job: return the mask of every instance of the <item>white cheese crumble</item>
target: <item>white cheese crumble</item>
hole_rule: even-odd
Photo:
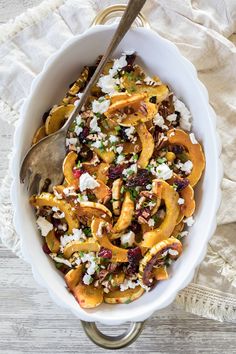
[[[93,189],[100,186],[100,185],[90,174],[86,172],[80,176],[80,191],[85,191],[87,189]]]
[[[127,177],[135,173],[137,173],[137,164],[133,164],[128,168],[123,170],[122,174],[126,177]]]
[[[118,155],[118,156],[116,160],[117,165],[118,164],[122,163],[125,159],[125,155],[122,154]]]
[[[193,217],[192,216],[187,218],[186,218],[182,221],[187,224],[187,226],[191,227],[194,223],[195,221]]]
[[[178,162],[176,165],[177,169],[178,167],[179,169],[187,174],[190,174],[193,167],[193,164],[191,160],[187,160],[189,161],[184,162],[186,163]]]
[[[116,88],[118,84],[119,86],[120,81],[119,79],[115,79],[110,75],[104,75],[103,77],[102,75],[98,81],[97,86],[101,88],[102,92],[105,93],[109,94],[110,96],[118,92]]]
[[[183,198],[179,198],[178,200],[178,204],[181,205],[182,205],[186,202],[185,201]]]
[[[182,238],[188,236],[189,232],[187,231],[183,231],[181,232],[180,232],[179,236]]]
[[[133,289],[139,285],[139,283],[128,279],[124,279],[126,280],[121,284],[120,285],[120,290],[123,291],[124,291],[130,288],[131,289]]]
[[[92,131],[93,132],[100,132],[101,130],[99,126],[98,125],[98,121],[96,116],[94,116],[90,122],[90,128]]]
[[[165,122],[163,117],[158,113],[154,116],[153,121],[154,125],[158,126],[163,129],[168,130],[168,127],[164,124]]]
[[[90,276],[92,275],[86,274],[83,276],[83,283],[86,285],[92,284],[91,283],[93,280],[94,279]]]
[[[122,54],[123,55],[133,55],[135,52],[135,50],[131,50],[133,49],[129,50],[125,50]]]
[[[108,109],[110,105],[110,100],[109,100],[103,99],[105,100],[94,100],[92,103],[92,110],[94,113],[98,113],[102,114],[106,112]],[[102,78],[106,77],[104,76],[102,77],[100,78]]]
[[[115,143],[115,142],[119,141],[119,138],[114,135],[110,135],[109,140],[111,143]]]
[[[170,122],[175,122],[177,118],[177,114],[174,113],[169,115],[165,118]]]
[[[79,126],[76,126],[74,130],[74,132],[75,132],[78,137],[79,135],[83,130],[83,128]]]
[[[152,185],[150,184],[149,183],[146,187],[147,190],[151,190],[152,189]]]
[[[154,227],[155,223],[154,219],[152,218],[151,217],[148,221],[148,225],[151,227]]]
[[[76,138],[66,138],[66,145],[67,147],[71,145],[76,145],[78,141],[78,139]]]
[[[45,217],[39,216],[36,221],[37,224],[39,229],[40,229],[42,236],[46,237],[49,232],[53,229],[53,224],[50,223]]]
[[[75,188],[72,186],[68,187],[67,187],[63,189],[63,194],[64,192],[65,196],[77,196],[77,193],[75,192]]]
[[[121,153],[123,150],[123,146],[119,146],[116,148],[116,152],[119,154],[121,154]]]
[[[54,196],[55,194],[56,199],[60,199],[59,200],[63,198],[62,194],[61,193],[57,193],[59,192],[55,189],[57,188],[53,188]]]
[[[121,244],[124,245],[132,246],[134,243],[135,239],[135,235],[133,231],[130,231],[126,233],[121,236],[120,241],[121,239]]]
[[[132,141],[134,138],[133,134],[135,133],[135,127],[133,126],[130,127],[125,129],[125,133],[130,141]]]
[[[67,265],[68,267],[72,267],[71,261],[70,263],[67,259],[66,259],[56,256],[56,254],[52,253],[51,252],[50,256],[52,259],[58,263],[61,263]]]
[[[128,62],[127,64],[126,56],[124,55],[122,55],[119,59],[115,59],[112,67],[109,71],[109,73],[111,76],[115,76],[119,70],[120,70],[124,67],[127,66]]]
[[[82,242],[86,240],[87,238],[81,229],[73,229],[72,232],[74,232],[70,235],[65,235],[60,237],[61,251],[63,251],[64,247],[69,243],[72,241],[80,241]]]
[[[174,101],[175,111],[179,112],[180,114],[180,127],[185,130],[188,131],[192,130],[191,129],[191,114],[190,112],[183,102],[178,99],[174,95]]]
[[[156,176],[156,177],[160,179],[167,180],[171,178],[173,174],[173,172],[169,167],[167,164],[163,163],[159,165],[156,168],[154,167],[151,168],[151,173]]]
[[[94,142],[90,145],[93,147],[98,149],[102,147],[102,141],[100,140],[98,140]]]
[[[193,144],[198,144],[198,142],[194,134],[195,133],[190,133],[189,136],[192,143]]]
[[[82,194],[78,194],[77,202],[79,203],[84,201],[88,201],[88,199],[87,195]]]

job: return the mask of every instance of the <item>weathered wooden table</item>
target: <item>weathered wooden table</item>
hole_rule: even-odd
[[[105,351],[97,347],[89,341],[83,332],[79,320],[65,310],[60,308],[52,302],[47,292],[36,284],[32,276],[30,267],[1,245],[0,250],[0,353],[5,354],[15,353],[19,354],[28,353],[52,354],[63,353],[101,353]],[[221,323],[197,317],[177,309],[173,305],[157,313],[148,320],[141,336],[136,342],[128,348],[118,351],[122,353],[157,353],[173,354],[177,353],[188,354],[206,353],[217,354],[231,354],[236,353],[236,345],[235,324]],[[37,5],[42,0],[0,0],[0,24],[24,11],[31,6]],[[4,148],[0,152],[0,181],[3,177],[6,159],[12,139],[7,122],[0,129],[0,135]],[[103,326],[99,327],[109,334],[121,332],[126,328],[125,324],[119,328],[112,326],[108,328]]]

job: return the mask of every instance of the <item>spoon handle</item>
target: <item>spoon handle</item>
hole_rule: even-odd
[[[77,116],[80,111],[82,107],[85,103],[90,93],[92,87],[94,86],[98,79],[106,64],[114,50],[115,50],[129,29],[144,5],[147,0],[129,0],[127,7],[121,19],[117,29],[109,45],[98,66],[87,86],[82,96],[78,105],[66,122],[64,126],[60,129],[67,132],[70,126]]]

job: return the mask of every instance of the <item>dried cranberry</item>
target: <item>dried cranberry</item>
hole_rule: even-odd
[[[86,139],[90,132],[89,128],[86,126],[82,129],[84,130],[79,134],[78,138],[79,136],[79,140],[81,143],[85,143],[86,141]]]
[[[173,145],[172,150],[172,152],[176,154],[180,154],[183,153],[184,149],[182,145]]]
[[[113,258],[112,257],[112,251],[103,247],[102,246],[98,254],[98,257],[109,259]]]
[[[126,186],[130,188],[131,187],[141,186],[145,186],[151,182],[151,177],[149,171],[145,169],[139,169],[137,173],[134,177],[129,177],[126,183]]]
[[[141,249],[138,247],[134,247],[136,248],[132,248],[128,250],[128,260],[130,264],[138,264],[142,257]]]
[[[122,173],[125,167],[124,165],[119,165],[117,166],[110,166],[109,170],[108,171],[108,175],[110,179],[116,179],[122,177]]]
[[[140,233],[141,231],[141,227],[139,223],[136,222],[138,221],[133,221],[130,226],[130,230],[134,232],[136,235]]]
[[[78,169],[75,167],[74,166],[72,173],[73,171],[73,175],[74,177],[79,179],[82,174],[86,172],[87,171],[85,171],[82,169]]]
[[[121,126],[120,133],[119,131],[121,138],[125,141],[129,141],[128,135],[127,135],[125,131],[127,128],[128,127],[125,127]]]
[[[177,186],[176,191],[179,192],[181,191],[189,185],[189,180],[186,178],[182,178],[184,179],[174,179],[173,184],[175,184]]]
[[[45,254],[50,254],[51,252],[47,245],[47,243],[44,243],[42,247],[43,250]]]

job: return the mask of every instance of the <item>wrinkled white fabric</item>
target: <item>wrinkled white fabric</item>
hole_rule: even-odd
[[[182,304],[186,310],[203,316],[220,320],[236,321],[236,191],[236,105],[235,101],[236,93],[236,0],[149,0],[142,11],[154,30],[177,45],[183,55],[193,63],[198,71],[199,77],[208,89],[210,102],[216,112],[218,120],[218,129],[223,145],[222,158],[225,173],[222,185],[223,191],[223,199],[218,215],[218,227],[209,244],[208,254],[198,269],[192,283],[185,289],[181,291],[176,300],[178,304]],[[28,95],[32,81],[37,74],[41,71],[45,61],[50,55],[60,48],[67,39],[86,30],[97,13],[102,9],[118,2],[111,0],[53,0],[44,2],[36,8],[29,10],[14,21],[0,27],[0,124],[9,124],[9,133],[13,135],[15,123],[19,117],[19,112],[24,99]],[[5,179],[1,181],[0,196],[0,210],[1,216],[0,233],[3,243],[20,256],[20,243],[12,225],[12,210],[9,199],[9,190],[11,179],[6,165]]]

